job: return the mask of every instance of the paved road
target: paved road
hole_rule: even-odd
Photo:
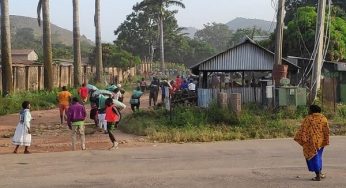
[[[8,188],[36,188],[43,187],[64,188],[71,187],[75,188],[94,187],[146,187],[150,188],[161,187],[188,187],[192,188],[227,187],[243,188],[254,187],[291,188],[326,187],[346,187],[346,137],[334,137],[330,140],[332,145],[325,150],[325,171],[328,177],[322,182],[311,182],[312,173],[307,172],[305,162],[302,156],[301,149],[290,139],[223,142],[204,144],[185,144],[181,145],[171,144],[159,144],[146,147],[119,149],[115,151],[96,151],[74,152],[22,155],[0,155],[0,188]]]

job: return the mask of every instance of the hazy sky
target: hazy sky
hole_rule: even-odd
[[[272,0],[183,0],[184,4],[186,5],[186,9],[179,9],[179,13],[176,15],[180,26],[189,27],[203,28],[203,24],[211,22],[225,23],[237,17],[254,18],[271,21],[273,20],[275,11],[272,4]],[[116,39],[113,32],[123,21],[130,12],[131,14],[133,5],[141,0],[101,0],[101,14],[102,40],[110,42]],[[50,0],[51,18],[51,22],[61,27],[72,30],[72,0]],[[80,11],[81,33],[87,36],[89,39],[94,40],[94,26],[93,22],[94,8],[94,0],[80,0]],[[36,8],[38,0],[9,0],[10,4],[10,15],[19,15],[32,17],[36,18]]]

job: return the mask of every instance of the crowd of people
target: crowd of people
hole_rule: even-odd
[[[139,83],[140,91],[144,92],[148,90],[149,92],[149,106],[153,106],[152,105],[156,106],[158,102],[157,103],[158,100],[159,92],[161,92],[161,102],[163,103],[166,97],[170,95],[171,96],[177,92],[178,91],[183,91],[196,92],[196,89],[197,81],[191,77],[184,78],[178,75],[175,79],[175,80],[168,81],[167,79],[163,79],[161,80],[155,76],[154,75],[150,83],[151,84],[147,84],[143,77]],[[169,93],[166,93],[167,91],[166,87],[167,88]]]
[[[126,108],[124,101],[124,95],[125,91],[120,84],[117,85],[113,84],[109,86],[104,90],[99,90],[95,86],[84,84],[77,90],[79,96],[73,96],[71,92],[68,91],[66,86],[63,86],[57,96],[60,120],[60,124],[64,124],[65,121],[68,127],[72,132],[72,150],[76,149],[77,134],[81,139],[81,149],[86,150],[85,141],[85,122],[87,115],[85,105],[89,99],[91,108],[89,117],[93,120],[95,125],[106,134],[108,134],[112,145],[111,149],[116,149],[118,144],[113,133],[115,128],[121,119],[121,115],[120,111]],[[175,80],[169,81],[165,79],[161,80],[154,76],[148,85],[143,77],[141,80],[133,91],[129,101],[133,112],[139,111],[141,103],[141,98],[146,91],[149,91],[149,106],[157,105],[158,97],[160,90],[162,95],[161,99],[163,103],[165,98],[167,95],[166,87],[170,95],[171,95],[180,90],[187,90],[193,92],[196,90],[196,84],[194,80],[177,76]],[[19,146],[25,146],[25,150],[24,153],[30,153],[28,149],[31,143],[30,125],[31,117],[29,101],[24,101],[22,105],[22,109],[20,113],[20,121],[16,129],[13,139],[13,143],[16,147],[13,153],[17,153]]]

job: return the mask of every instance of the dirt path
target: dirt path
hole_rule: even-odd
[[[60,126],[59,109],[52,109],[54,110],[34,111],[33,110],[32,115],[34,119],[32,122],[32,145],[30,148],[31,152],[39,153],[46,152],[52,152],[71,151],[71,133],[66,124]],[[18,122],[18,114],[10,114],[12,115],[0,116],[0,153],[11,153],[13,150],[13,146],[11,142],[11,137],[13,136],[15,128]],[[87,149],[107,149],[111,144],[108,135],[99,130],[92,125],[92,120],[89,119],[89,113],[86,122],[91,124],[86,126],[86,141]],[[121,146],[119,147],[133,147],[147,145],[148,143],[145,137],[140,137],[123,133],[118,130],[114,133]],[[121,112],[124,116],[132,112],[130,106],[129,102],[130,92],[125,97],[125,103],[127,108]],[[145,94],[141,100],[141,108],[148,108],[148,94]],[[87,112],[90,112],[90,105],[87,105]]]

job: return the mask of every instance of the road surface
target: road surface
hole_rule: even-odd
[[[44,188],[48,187],[57,188],[65,188],[70,187],[74,188],[95,187],[105,188],[112,187],[132,187],[147,188],[164,187],[214,188],[221,187],[248,188],[252,187],[281,188],[337,187],[342,188],[346,187],[346,137],[332,137],[331,146],[326,149],[324,156],[326,179],[320,182],[309,181],[314,175],[307,171],[306,164],[303,158],[301,148],[291,139],[241,141],[209,143],[183,144],[153,144],[149,146],[134,148],[120,148],[114,151],[100,151],[92,150],[84,151],[25,155],[21,154],[10,154],[0,155],[0,188]]]

